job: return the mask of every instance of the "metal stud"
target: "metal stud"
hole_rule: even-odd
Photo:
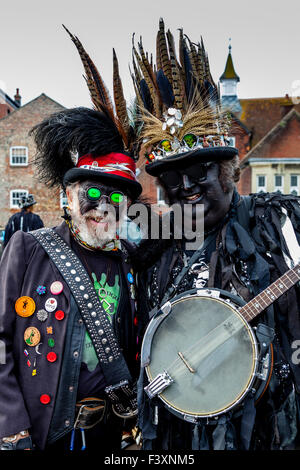
[[[106,344],[107,343],[107,339],[105,338],[102,339],[102,344]]]
[[[95,323],[96,326],[100,326],[100,324],[101,324],[99,320],[96,320]]]
[[[102,329],[98,330],[98,334],[101,335],[105,334],[104,333],[104,331],[105,330]]]

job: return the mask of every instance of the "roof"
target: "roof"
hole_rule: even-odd
[[[256,158],[261,159],[263,152],[262,150],[264,146],[271,144],[274,138],[278,138],[280,134],[284,131],[288,122],[295,118],[300,122],[300,113],[293,107],[283,118],[279,120],[273,128],[253,147],[241,161],[241,167],[245,166],[250,159]]]
[[[234,79],[238,81],[240,81],[240,79],[238,75],[237,75],[235,71],[231,54],[231,46],[229,46],[229,51],[224,71],[220,78],[220,81],[227,79],[227,80]]]
[[[57,105],[63,109],[65,109],[65,107],[51,98],[46,95],[46,94],[43,93],[40,95],[28,102],[24,105],[16,109],[9,114],[1,118],[0,119],[0,123],[5,120],[8,119],[9,119],[17,113],[21,112],[28,106],[29,106],[39,99],[51,101],[53,103]]]
[[[1,89],[0,90],[0,95],[4,101],[5,102],[9,104],[9,105],[15,109],[18,109],[20,107],[19,103],[15,101],[11,98]]]
[[[232,122],[234,122],[238,124],[239,126],[243,128],[245,132],[249,135],[251,134],[251,132],[247,127],[237,116],[234,112],[229,112]]]
[[[292,109],[296,109],[300,113],[300,104],[294,104],[291,98],[287,94],[285,97],[263,98],[239,99],[242,110],[238,117],[252,133],[252,139],[251,144],[253,148],[260,140],[264,138],[269,131]]]

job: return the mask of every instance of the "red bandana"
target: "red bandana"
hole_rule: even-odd
[[[79,158],[76,168],[86,169],[103,172],[136,181],[136,166],[134,160],[130,157],[124,154],[118,153],[111,153],[104,156],[94,156],[91,154],[87,154]]]

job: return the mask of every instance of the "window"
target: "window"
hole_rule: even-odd
[[[298,195],[299,193],[299,175],[290,175],[290,193],[294,195]]]
[[[283,175],[275,175],[274,180],[274,188],[275,192],[278,192],[283,193],[284,178]]]
[[[23,189],[14,189],[10,191],[10,208],[19,208],[19,203],[20,199],[22,196],[26,196],[28,195],[28,191]]]
[[[68,202],[66,193],[62,190],[60,192],[60,207],[61,209],[69,204],[68,203]]]
[[[10,148],[10,165],[13,166],[27,166],[28,164],[28,148],[26,147],[19,146],[15,146]]]
[[[257,175],[257,192],[266,192],[266,176],[264,175]]]

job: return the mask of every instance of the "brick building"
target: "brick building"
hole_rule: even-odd
[[[230,134],[233,138],[232,144],[238,148],[242,171],[238,189],[241,194],[248,194],[252,192],[269,191],[267,192],[279,191],[287,194],[291,193],[300,194],[300,129],[299,122],[300,104],[286,95],[285,97],[269,98],[238,99],[237,85],[240,80],[234,68],[231,52],[231,46],[229,46],[229,52],[224,72],[220,78],[222,89],[222,105],[232,113],[232,123]]]
[[[35,151],[33,140],[28,134],[29,130],[35,125],[51,114],[65,108],[44,94],[42,94],[23,106],[16,106],[3,116],[0,120],[0,177],[1,181],[0,190],[0,230],[4,229],[8,219],[15,212],[19,210],[18,205],[18,200],[21,195],[30,193],[34,194],[37,203],[34,207],[34,211],[38,213],[46,226],[51,226],[60,222],[61,208],[61,201],[60,192],[47,189],[44,184],[39,182],[35,175],[35,171],[32,161]],[[8,99],[7,106],[11,104]]]
[[[0,119],[6,116],[12,112],[20,107],[21,103],[21,97],[19,94],[19,89],[16,90],[16,94],[13,101],[3,90],[0,89]]]
[[[290,193],[299,194],[300,182],[300,113],[293,107],[263,138],[258,141],[241,161],[242,176],[241,187],[243,193],[257,192],[261,191],[266,192],[279,191],[286,194]]]

